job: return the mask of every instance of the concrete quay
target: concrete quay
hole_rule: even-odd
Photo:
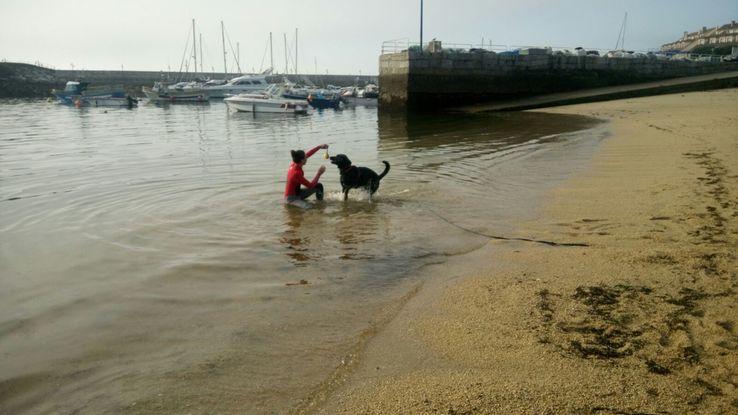
[[[650,57],[634,58],[611,58],[595,56],[543,55],[506,55],[487,52],[434,52],[404,51],[380,56],[379,83],[380,87],[379,108],[384,111],[405,110],[424,110],[458,106],[481,102],[502,102],[549,94],[652,82],[670,79],[734,71],[738,71],[738,63],[659,60]],[[706,83],[702,87],[710,87],[711,83]]]
[[[457,107],[464,112],[473,112],[517,111],[558,106],[630,98],[685,92],[701,91],[725,88],[738,88],[738,71],[728,72],[677,78],[660,81],[618,86],[542,95],[507,101]]]

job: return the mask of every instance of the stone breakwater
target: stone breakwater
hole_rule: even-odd
[[[119,86],[134,95],[140,95],[141,87],[150,86],[171,74],[167,72],[155,71],[118,71],[96,70],[55,70],[28,64],[4,62],[0,64],[0,98],[41,97],[50,96],[50,90],[56,88],[63,88],[66,82],[70,80],[84,80],[95,86]],[[377,76],[337,75],[293,75],[272,75],[267,78],[268,82],[279,82],[286,77],[291,81],[303,83],[306,79],[319,86],[333,85],[342,86],[354,85],[358,81],[362,83],[377,82]],[[201,78],[223,79],[223,73],[207,73],[197,73]],[[232,73],[225,76],[229,78],[239,76],[240,74]],[[172,73],[170,77],[176,79],[178,74]]]
[[[592,56],[545,55],[505,55],[492,53],[458,52],[405,52],[382,55],[379,60],[380,68],[379,80],[381,88],[379,100],[381,109],[432,108],[453,106],[475,102],[498,101],[561,92],[639,83],[738,70],[737,63],[660,60],[648,57],[627,59]]]

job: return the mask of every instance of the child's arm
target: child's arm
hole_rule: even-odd
[[[307,158],[311,157],[314,153],[321,149],[327,149],[328,147],[328,145],[327,144],[324,144],[317,146],[307,152],[306,153],[306,158]]]
[[[312,188],[317,184],[321,176],[325,171],[325,166],[321,166],[318,170],[312,182],[311,182],[309,187]]]

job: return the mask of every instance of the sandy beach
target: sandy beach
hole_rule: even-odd
[[[736,300],[738,227],[738,89],[680,94],[554,108],[545,112],[586,115],[608,120],[610,131],[586,170],[577,172],[552,192],[535,219],[518,224],[517,236],[584,246],[557,246],[530,242],[491,240],[484,249],[435,267],[430,274],[444,276],[427,280],[386,325],[373,334],[342,369],[295,412],[312,413],[584,413],[588,414],[735,413],[738,407],[738,305]]]

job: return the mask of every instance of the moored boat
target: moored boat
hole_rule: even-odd
[[[266,90],[259,93],[245,93],[225,98],[224,101],[230,109],[242,112],[265,113],[307,114],[308,108],[308,104],[306,100],[283,98],[281,95],[283,91],[280,87],[274,85]]]
[[[364,91],[363,97],[366,98],[378,98],[379,92],[377,85],[373,84],[370,83],[365,86]]]
[[[336,109],[340,108],[341,98],[339,94],[317,91],[312,93],[307,97],[307,101],[313,108],[320,109],[330,109],[328,108]]]
[[[171,86],[166,85],[166,83],[158,82],[151,88],[143,87],[143,92],[151,102],[208,102],[208,91],[195,85],[183,84],[182,83]]]
[[[219,85],[205,85],[203,88],[207,93],[210,98],[223,98],[230,95],[262,91],[269,87],[267,80],[268,73],[264,73],[259,75],[245,75],[234,78],[223,84]]]
[[[88,90],[89,83],[78,81],[68,81],[65,86],[65,90],[52,90],[52,94],[57,98],[57,102],[61,104],[79,107],[97,106],[132,107],[137,105],[138,100],[129,96],[123,90],[99,88],[94,90]]]

